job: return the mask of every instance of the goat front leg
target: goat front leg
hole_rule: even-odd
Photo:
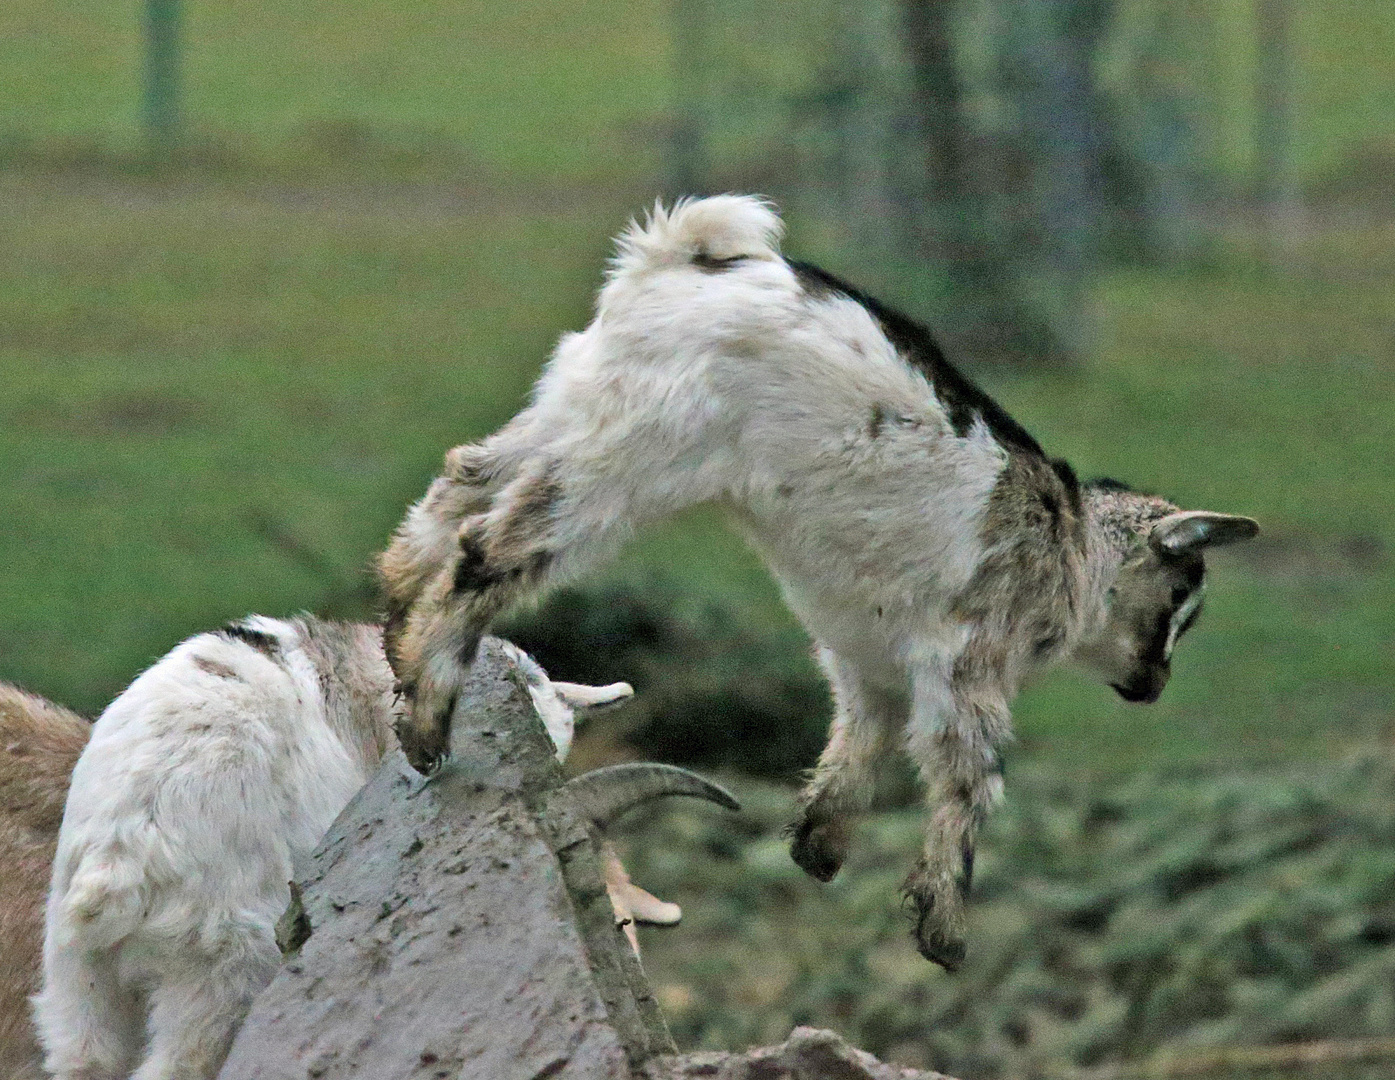
[[[441,537],[452,521],[428,513],[410,516],[381,563],[391,608],[386,636],[387,653],[409,710],[398,721],[398,738],[412,766],[427,772],[444,758],[448,749],[450,716],[488,622],[514,601],[542,588],[556,556],[554,525],[561,508],[562,490],[551,462],[533,461],[518,470],[513,478],[487,499],[487,510],[464,517],[453,531],[450,544],[442,545]],[[431,569],[431,574],[394,572],[396,566],[417,566],[403,556],[414,542],[424,553],[418,561]],[[414,540],[426,535],[428,542]]]
[[[853,819],[868,806],[875,789],[876,763],[889,748],[891,739],[906,711],[905,699],[867,685],[857,672],[828,648],[821,647],[816,655],[833,688],[835,711],[828,742],[801,797],[799,815],[789,828],[792,860],[809,875],[825,883],[835,876],[846,858]]]
[[[487,442],[460,446],[446,453],[444,473],[433,481],[424,497],[412,505],[377,564],[386,607],[384,641],[387,657],[400,683],[406,682],[399,648],[409,614],[427,592],[438,584],[443,568],[457,557],[460,527],[469,518],[487,510],[506,467]]]
[[[913,700],[908,746],[927,787],[929,818],[924,852],[905,883],[905,894],[915,916],[914,934],[920,954],[951,972],[960,968],[966,954],[965,908],[973,873],[975,840],[988,810],[1002,793],[1002,767],[997,748],[1012,735],[1006,696],[996,680],[973,677],[962,659],[948,673],[928,667],[913,674]]]

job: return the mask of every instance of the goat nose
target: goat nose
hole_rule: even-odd
[[[1146,675],[1131,680],[1125,684],[1113,683],[1112,687],[1122,698],[1132,703],[1154,703],[1159,699],[1168,679],[1165,674],[1160,677]]]

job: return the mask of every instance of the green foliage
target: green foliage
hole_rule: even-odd
[[[973,1078],[1043,1076],[1069,1067],[1145,1059],[1157,1052],[1387,1034],[1395,1020],[1395,787],[1388,759],[1367,759],[1317,775],[1310,771],[1185,775],[1151,772],[1105,790],[1035,771],[1009,776],[1009,793],[979,846],[968,963],[958,975],[949,976],[917,957],[897,901],[899,885],[919,847],[923,816],[915,809],[874,814],[856,834],[853,857],[833,885],[821,886],[803,877],[788,858],[779,828],[793,811],[792,791],[737,782],[746,810],[737,820],[683,807],[635,826],[624,855],[636,881],[686,909],[681,930],[644,932],[645,962],[682,1044],[718,1047],[772,1039],[795,1022],[829,1026],[881,1056]]]

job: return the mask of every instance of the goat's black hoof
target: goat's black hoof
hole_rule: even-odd
[[[790,851],[793,861],[806,873],[822,882],[829,882],[836,876],[846,858],[848,843],[846,829],[836,821],[827,821],[816,823],[805,817],[791,828],[792,838]]]
[[[961,940],[949,940],[938,934],[932,934],[926,937],[917,932],[916,939],[918,952],[926,959],[937,964],[950,973],[956,973],[962,966],[966,957],[966,943]]]
[[[442,718],[429,720],[425,725],[418,723],[414,713],[403,717],[395,727],[399,743],[411,766],[423,775],[429,775],[438,770],[449,755],[449,728],[451,713],[447,712]],[[454,700],[452,696],[451,703],[453,713]]]
[[[950,973],[958,972],[965,961],[967,950],[962,931],[963,913],[961,898],[956,891],[953,895],[931,893],[927,895],[908,894],[908,898],[915,908],[916,920],[914,935],[918,951],[922,957],[940,966]]]

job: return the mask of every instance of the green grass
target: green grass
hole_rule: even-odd
[[[500,424],[518,406],[559,325],[584,319],[601,241],[579,215],[459,211],[451,205],[394,204],[388,213],[371,191],[302,204],[293,195],[252,195],[194,186],[177,190],[101,184],[61,191],[8,179],[0,209],[0,454],[6,463],[0,491],[0,605],[6,613],[0,638],[6,676],[91,710],[181,635],[238,612],[332,606],[351,590],[407,502],[423,490],[447,446]],[[263,537],[268,521],[337,569],[333,580]]]
[[[667,0],[502,4],[470,0],[352,0],[287,3],[253,0],[234,5],[183,0],[185,107],[196,135],[238,152],[284,154],[288,145],[382,137],[401,147],[458,156],[460,163],[544,182],[657,175],[672,95],[671,6]],[[115,5],[94,0],[10,0],[0,8],[0,145],[15,139],[131,148],[138,136],[141,73],[140,0]],[[1390,60],[1395,44],[1395,11],[1386,0],[1295,0],[1294,40],[1297,74],[1295,150],[1302,174],[1311,180],[1341,168],[1364,149],[1388,144],[1395,119]],[[793,97],[810,94],[820,51],[852,33],[836,5],[811,5],[796,18],[778,4],[728,0],[714,6],[709,38],[722,54],[711,61],[711,108],[732,145],[770,148],[772,135],[751,118],[786,115]],[[1180,59],[1153,79],[1198,96],[1206,155],[1232,180],[1243,180],[1252,166],[1254,54],[1251,0],[1217,0],[1181,14]],[[1124,55],[1164,7],[1158,0],[1120,0],[1115,52]]]
[[[245,152],[354,131],[378,132],[415,146],[463,153],[469,162],[537,180],[624,175],[658,167],[650,128],[667,103],[668,46],[665,5],[604,0],[582,4],[493,4],[477,0],[448,4],[418,0],[350,0],[328,3],[226,5],[202,0],[184,0],[184,105],[194,131]],[[86,0],[16,0],[0,9],[0,135],[94,140],[113,147],[130,146],[138,135],[141,75],[140,2],[113,5]]]
[[[248,611],[367,613],[366,566],[451,445],[490,431],[516,410],[558,332],[584,324],[609,235],[634,207],[626,194],[577,194],[540,208],[528,196],[424,188],[232,186],[193,177],[159,184],[97,175],[32,177],[0,176],[0,675],[92,712],[180,637]],[[1395,606],[1390,570],[1395,520],[1388,469],[1395,373],[1388,345],[1393,281],[1380,237],[1359,237],[1354,248],[1313,252],[1305,274],[1269,278],[1238,264],[1199,275],[1117,274],[1099,289],[1102,353],[1079,372],[990,377],[991,388],[1053,451],[1070,457],[1084,474],[1114,474],[1192,505],[1254,514],[1267,531],[1254,550],[1217,553],[1207,616],[1179,650],[1174,681],[1157,707],[1128,706],[1075,675],[1061,674],[1024,693],[1017,709],[1023,754],[1089,770],[1130,771],[1150,764],[1307,758],[1371,736],[1390,719]],[[727,607],[759,633],[790,628],[774,587],[747,550],[711,514],[697,513],[649,532],[596,581],[660,576]]]

